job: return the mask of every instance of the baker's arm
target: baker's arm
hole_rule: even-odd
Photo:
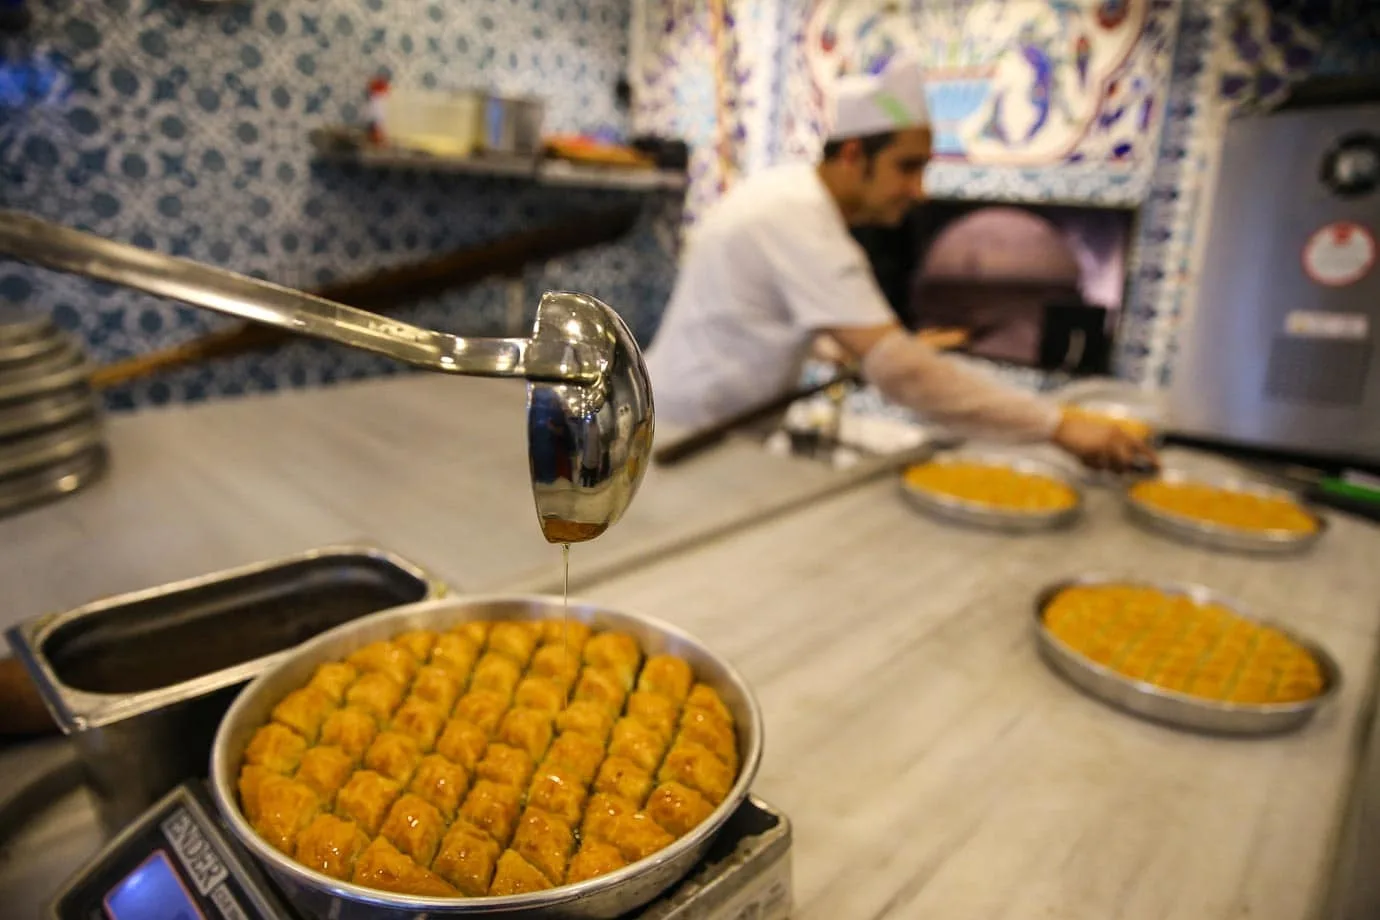
[[[1067,414],[1052,402],[1003,384],[948,357],[894,323],[873,326],[832,328],[826,331],[862,364],[863,376],[887,398],[921,412],[962,433],[1030,442],[1050,441],[1093,468],[1127,469],[1139,461],[1157,464],[1157,458],[1149,446],[1114,425]]]

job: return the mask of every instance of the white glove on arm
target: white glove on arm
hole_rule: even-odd
[[[1022,441],[1046,441],[1052,438],[1061,421],[1061,409],[1048,401],[1003,384],[944,355],[900,328],[882,337],[865,355],[862,364],[863,377],[890,400],[922,413],[963,435]]]

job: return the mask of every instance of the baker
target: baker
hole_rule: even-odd
[[[660,419],[673,425],[699,429],[797,385],[801,367],[815,337],[823,333],[861,366],[862,376],[888,398],[962,434],[1019,442],[1051,442],[1093,468],[1125,469],[1139,462],[1158,463],[1152,448],[1115,425],[1068,414],[1049,401],[996,381],[990,374],[945,355],[920,335],[909,334],[898,322],[879,287],[863,249],[849,233],[849,225],[896,225],[923,194],[923,175],[931,156],[932,138],[920,69],[911,58],[898,57],[880,74],[841,77],[833,97],[831,125],[820,163],[781,165],[744,179],[705,213],[689,237],[681,270],[660,328],[646,355]]]

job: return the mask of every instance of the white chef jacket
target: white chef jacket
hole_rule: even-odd
[[[878,285],[866,254],[851,234],[834,200],[811,164],[791,164],[768,169],[740,182],[706,213],[690,235],[678,280],[658,332],[646,355],[658,418],[672,425],[696,428],[718,421],[795,386],[814,334],[824,328],[871,327],[896,321]]]
[[[853,239],[837,206],[812,165],[800,164],[773,168],[740,183],[707,213],[689,240],[684,263],[661,326],[646,355],[658,419],[673,426],[700,429],[795,387],[813,336],[822,329],[883,326],[897,321],[877,283],[864,249]],[[907,370],[891,395],[958,433],[1022,441],[1048,440],[1061,420],[1058,406],[1000,383],[986,373],[942,355],[934,349],[901,337],[909,351],[903,362]],[[898,342],[882,342],[873,350],[894,352]]]

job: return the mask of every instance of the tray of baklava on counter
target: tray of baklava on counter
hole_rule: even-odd
[[[1129,483],[1124,492],[1125,507],[1132,520],[1154,533],[1193,545],[1227,551],[1258,554],[1290,554],[1303,552],[1313,547],[1327,530],[1327,520],[1289,491],[1238,476],[1198,474],[1180,470],[1164,470],[1157,476]]]
[[[1011,533],[1024,533],[1054,529],[1072,524],[1082,512],[1084,501],[1083,490],[1074,477],[1057,464],[1012,453],[965,450],[938,455],[924,463],[908,467],[901,476],[902,495],[912,505],[927,515],[941,520]]]
[[[1339,693],[1341,673],[1333,657],[1317,643],[1246,612],[1241,605],[1201,585],[1150,582],[1105,576],[1088,576],[1053,585],[1040,594],[1034,607],[1036,639],[1042,656],[1053,670],[1089,694],[1124,711],[1186,729],[1232,735],[1272,734],[1300,728]]]
[[[398,915],[513,912],[526,916],[617,917],[639,908],[687,874],[746,796],[761,756],[761,715],[751,691],[735,671],[692,638],[653,619],[572,602],[567,611],[558,598],[466,598],[407,606],[350,624],[309,642],[241,694],[222,723],[213,753],[212,788],[226,821],[301,910],[332,916],[359,902],[386,906]]]

